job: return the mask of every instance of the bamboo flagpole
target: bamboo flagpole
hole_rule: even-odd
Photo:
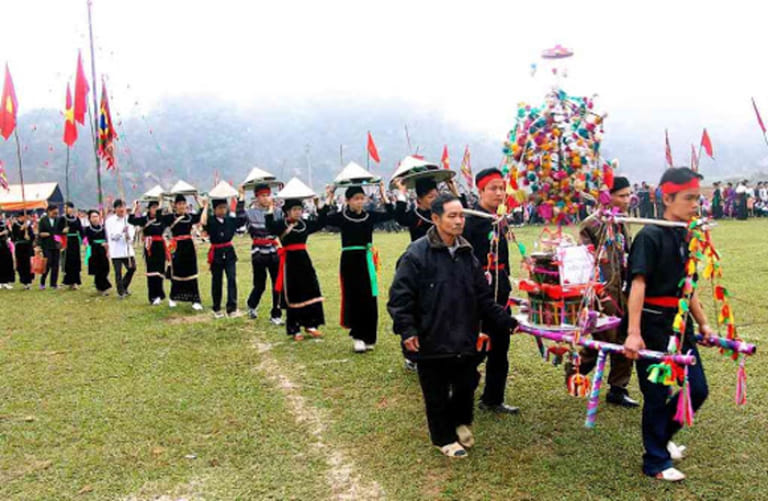
[[[759,125],[762,131],[763,138],[768,146],[768,138],[766,135],[766,127],[762,119],[755,101],[753,96],[751,99],[756,116]]]
[[[99,122],[100,116],[98,104],[96,76],[95,55],[92,20],[92,0],[87,0],[89,37],[90,41],[91,65],[92,81],[94,86],[93,95],[94,125],[95,129],[93,134],[94,146],[94,151],[96,166],[97,185],[98,197],[98,205],[100,213],[104,216],[104,210],[103,195],[101,177],[101,164],[98,150],[99,136]]]
[[[27,212],[24,180],[23,174],[22,153],[21,145],[18,133],[18,124],[14,131],[14,136],[16,144],[18,165],[22,198],[23,213],[26,218]]]

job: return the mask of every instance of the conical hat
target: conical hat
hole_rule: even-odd
[[[441,169],[438,165],[423,159],[412,156],[407,156],[401,162],[390,181],[390,187],[395,189],[397,179],[402,180],[406,187],[413,188],[417,179],[426,178],[430,178],[437,182],[442,182],[447,181],[455,176],[455,172],[447,169]]]
[[[208,194],[209,198],[214,199],[224,199],[238,196],[238,191],[225,181],[220,181],[215,187],[210,190]]]
[[[193,195],[198,193],[198,190],[196,188],[182,180],[179,180],[171,189],[169,193],[173,195],[181,194],[184,195]]]
[[[355,186],[363,186],[378,183],[380,179],[372,174],[355,162],[350,162],[337,176],[334,181],[334,184],[340,187]]]
[[[141,199],[144,201],[155,201],[159,200],[163,197],[164,193],[163,186],[157,185],[152,188],[142,195]]]
[[[277,193],[276,198],[285,199],[300,199],[313,198],[317,196],[316,193],[299,179],[294,177]]]
[[[243,182],[243,186],[247,189],[251,189],[258,184],[266,184],[271,186],[282,184],[277,181],[275,176],[268,172],[257,167],[254,167]]]
[[[438,165],[423,159],[408,155],[402,160],[392,177],[394,178],[403,176],[404,175],[410,173],[415,170],[417,171],[430,170],[432,169],[439,170]]]

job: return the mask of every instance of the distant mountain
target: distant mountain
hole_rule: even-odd
[[[237,107],[216,99],[188,98],[165,99],[148,115],[116,119],[119,137],[117,154],[120,174],[127,199],[132,200],[158,182],[167,189],[180,178],[205,191],[213,186],[216,173],[224,180],[240,183],[252,166],[259,165],[285,180],[295,175],[308,182],[308,162],[312,168],[312,184],[317,192],[340,170],[340,144],[344,163],[353,160],[365,165],[366,132],[371,130],[382,160],[381,166],[371,163],[371,170],[387,179],[403,156],[416,151],[437,162],[444,144],[448,144],[452,168],[458,169],[465,144],[470,146],[473,170],[500,164],[502,140],[508,131],[501,129],[495,137],[472,131],[446,120],[437,112],[400,101],[365,101],[359,100],[276,103],[269,105]],[[658,115],[612,113],[607,121],[603,154],[608,158],[620,158],[622,172],[637,180],[656,181],[663,169],[663,129]],[[58,181],[64,189],[66,148],[61,139],[63,118],[59,112],[52,110],[33,110],[21,116],[19,130],[23,145],[25,181]],[[723,127],[710,129],[715,145],[717,162],[702,161],[708,179],[737,176],[768,170],[768,148],[749,134]],[[70,170],[71,198],[82,206],[94,205],[97,199],[95,165],[89,127],[80,127],[80,138],[72,150]],[[10,182],[18,182],[15,144],[11,140],[0,143],[0,158],[4,161]],[[105,196],[119,196],[117,174],[101,170]],[[690,136],[696,136],[695,126],[679,117],[664,117],[672,131],[690,129]],[[690,158],[690,146],[672,143],[676,163],[687,164]],[[409,149],[404,128],[407,123],[411,144]]]

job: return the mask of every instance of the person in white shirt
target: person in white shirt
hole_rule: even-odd
[[[136,262],[133,244],[135,233],[135,227],[129,223],[125,204],[120,198],[113,203],[114,213],[107,218],[105,224],[111,260],[114,268],[118,297],[122,299],[130,295],[129,288],[132,278],[136,270]],[[123,276],[123,267],[127,269]]]

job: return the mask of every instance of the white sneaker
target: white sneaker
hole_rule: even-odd
[[[678,445],[670,441],[667,445],[667,450],[670,454],[670,458],[674,461],[680,461],[685,457],[684,453],[687,447],[683,445]]]
[[[199,303],[195,302],[197,303],[193,303],[192,308],[196,311],[201,311],[203,310],[203,306]]]
[[[236,310],[234,311],[229,313],[226,315],[230,318],[238,318],[244,315],[243,314],[240,310]]]
[[[366,344],[365,347],[366,351],[373,351],[375,348],[375,344]]]
[[[5,286],[7,290],[11,290],[13,289],[13,285],[9,283],[10,284],[6,284]]]
[[[178,305],[177,304],[174,300],[170,300],[169,298],[168,306],[169,304],[169,308],[174,308]]]
[[[678,482],[683,480],[687,477],[680,471],[675,468],[671,467],[666,469],[661,472],[656,474],[655,478],[660,480],[664,480],[670,482]]]
[[[283,325],[284,322],[283,322],[282,318],[278,317],[275,317],[270,319],[270,322],[274,325],[278,326]]]
[[[213,315],[215,319],[220,319],[225,317],[225,314],[221,311],[215,311],[214,310]]]
[[[161,298],[158,297],[154,299],[151,304],[154,306],[160,305],[162,302]]]
[[[363,340],[355,339],[353,341],[353,348],[355,353],[364,353],[366,350],[366,346]]]

